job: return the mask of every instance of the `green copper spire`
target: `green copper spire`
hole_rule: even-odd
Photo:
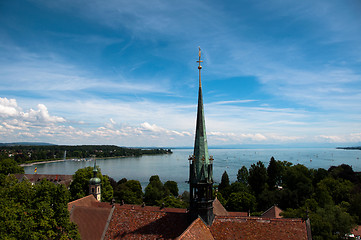
[[[97,177],[98,172],[96,164],[96,158],[94,161],[93,176],[90,180],[89,184],[90,183],[92,185],[99,184],[101,183],[101,179]]]
[[[209,157],[207,141],[206,133],[206,129],[203,105],[202,91],[201,78],[201,68],[202,70],[201,62],[203,62],[201,59],[201,50],[199,47],[199,60],[197,61],[199,64],[198,68],[199,70],[199,83],[198,104],[196,130],[194,149],[195,176],[195,179],[191,179],[198,182],[201,181],[210,181],[213,176],[208,176],[208,171],[207,167],[209,163]]]

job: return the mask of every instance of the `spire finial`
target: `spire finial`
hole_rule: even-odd
[[[203,62],[201,59],[201,49],[199,46],[199,60],[197,61],[199,64],[198,68],[199,70],[199,86],[201,89],[201,68],[202,70],[201,62]]]

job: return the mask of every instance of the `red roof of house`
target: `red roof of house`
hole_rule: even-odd
[[[87,196],[76,200],[68,203],[68,210],[71,211],[71,209],[74,207],[72,206],[77,206],[90,207],[99,202],[99,201],[95,199],[95,198],[92,194]]]
[[[273,206],[264,212],[261,216],[261,217],[268,218],[281,218],[283,217],[279,214],[283,211],[275,205]]]
[[[214,240],[214,239],[209,229],[203,221],[199,218],[198,218],[182,233],[183,234],[176,239],[179,240]]]
[[[76,200],[72,202],[68,203],[68,209],[70,212],[70,220],[78,225],[78,229],[82,239],[89,240],[96,240],[100,239],[106,228],[108,218],[111,217],[112,204],[99,202],[92,194],[87,196]]]
[[[352,232],[352,234],[354,234],[356,236],[361,236],[361,225],[357,226]]]
[[[217,198],[218,197],[216,197],[213,202],[213,212],[215,216],[242,216],[247,217],[248,215],[248,213],[246,212],[228,212],[223,206]]]
[[[253,217],[220,217],[216,216],[214,221],[210,228],[212,234],[214,238],[218,240],[229,239],[263,239],[274,240],[291,239],[296,240],[307,239],[306,223],[299,219],[269,219]]]
[[[67,187],[69,187],[72,181],[73,177],[72,175],[68,175],[52,174],[14,174],[16,178],[20,181],[21,181],[25,178],[29,180],[31,183],[35,184],[39,182],[43,179],[46,179],[51,182],[58,184],[63,184]]]
[[[109,216],[112,209],[107,208],[89,207],[75,206],[72,210],[70,216],[70,220],[76,223],[78,227],[79,232],[81,236],[81,239],[90,240],[100,240],[103,233]]]
[[[92,195],[87,196],[67,204],[70,211],[70,217],[73,222],[77,223],[82,239],[101,239],[102,235],[106,239],[195,239],[199,240],[248,239],[268,239],[272,240],[287,239],[307,239],[306,222],[299,219],[245,217],[240,215],[248,213],[231,213],[221,209],[216,200],[215,207],[215,212],[222,210],[220,214],[228,214],[225,216],[215,214],[215,218],[211,226],[207,226],[199,217],[190,224],[188,217],[187,209],[167,208],[133,205],[123,205],[98,202]]]
[[[120,205],[116,204],[115,208],[104,239],[174,239],[182,234],[187,228],[189,224],[188,223],[187,214],[185,209],[166,208],[154,207],[144,207],[132,205]]]

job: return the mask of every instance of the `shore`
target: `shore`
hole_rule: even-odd
[[[57,160],[45,161],[38,162],[28,163],[20,164],[19,166],[23,167],[27,166],[31,166],[39,164],[49,163],[60,162],[66,161],[63,159],[59,160]]]

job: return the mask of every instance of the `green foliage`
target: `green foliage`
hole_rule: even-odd
[[[176,208],[185,208],[187,207],[187,203],[178,198],[177,198],[172,195],[170,195],[157,201],[157,205],[160,206]]]
[[[350,200],[350,207],[349,211],[356,219],[358,224],[361,225],[361,193],[357,193],[353,195],[352,196]]]
[[[317,185],[319,191],[326,191],[332,198],[335,204],[339,204],[343,201],[349,201],[351,194],[351,190],[353,189],[353,185],[350,181],[342,179],[336,179],[329,177],[327,177],[320,181]]]
[[[238,170],[237,177],[237,181],[246,185],[248,185],[248,179],[249,175],[248,170],[245,166],[242,166],[242,168]]]
[[[101,185],[101,201],[104,202],[110,202],[113,198],[113,189],[110,183],[109,178],[107,175],[101,175],[100,173]]]
[[[181,197],[177,197],[178,195],[178,186],[176,182],[172,181],[167,181],[164,185],[160,180],[158,175],[150,176],[149,183],[145,189],[144,198],[144,202],[148,205],[155,206],[155,205],[159,206],[170,207],[181,208],[185,208],[188,206],[189,198],[189,192],[184,192]]]
[[[218,191],[222,193],[224,195],[228,195],[228,193],[230,185],[229,177],[226,171],[222,174],[222,176],[221,181],[218,187]]]
[[[255,164],[252,164],[249,171],[249,176],[248,181],[251,188],[255,193],[257,195],[261,193],[266,187],[266,185],[268,177],[267,175],[267,171],[264,165],[261,161],[259,161]]]
[[[312,179],[312,175],[309,169],[302,165],[299,164],[294,166],[288,167],[283,178],[284,185],[290,192],[290,196],[288,196],[292,198],[292,205],[297,208],[304,204],[305,200],[311,197],[311,195],[313,192]],[[291,206],[286,206],[289,207]]]
[[[127,181],[126,179],[121,179],[123,180],[119,181],[117,187],[116,187],[114,195],[116,202],[120,202],[124,201],[124,203],[131,204],[142,204],[143,200],[143,195],[142,188],[140,182],[135,180],[131,180]]]
[[[9,159],[4,159],[0,160],[0,174],[4,174],[5,175],[19,173],[24,173],[24,168],[19,166],[18,167],[18,163],[12,159],[11,159],[7,158]]]
[[[0,160],[0,186],[3,186],[6,176],[9,174],[24,173],[24,168],[19,166],[18,165],[15,161],[11,159],[6,158]]]
[[[268,179],[267,182],[270,189],[273,189],[279,185],[281,185],[285,169],[285,168],[282,163],[283,162],[277,161],[273,158],[275,157],[271,157],[267,170]]]
[[[64,185],[56,185],[45,180],[42,181],[38,184],[33,186],[27,181],[18,182],[14,177],[10,175],[4,180],[4,186],[0,188],[0,222],[0,236],[4,239],[80,239],[80,237],[75,224],[71,223],[69,217],[69,213],[67,209],[67,204],[69,200],[69,193]]]
[[[244,211],[248,212],[250,209],[250,211],[254,211],[256,208],[256,200],[255,196],[249,193],[245,192],[234,192],[236,193],[231,193],[230,197],[228,199],[226,206],[227,209],[231,211]]]
[[[163,198],[165,194],[165,190],[163,185],[161,181],[160,180],[158,175],[153,175],[155,176],[151,176],[149,180],[149,183],[145,189],[144,200],[144,202],[148,205],[154,206],[155,205],[159,205],[159,201]]]
[[[175,197],[179,196],[178,195],[178,186],[176,182],[174,181],[167,181],[166,183],[165,181],[164,187],[167,191],[168,189],[170,193]]]

